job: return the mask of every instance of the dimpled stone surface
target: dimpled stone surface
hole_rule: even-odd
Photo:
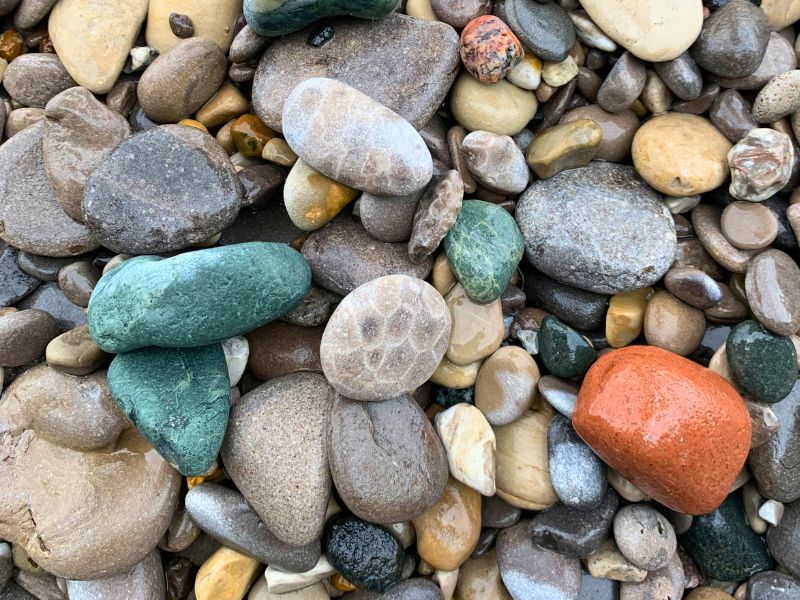
[[[317,2],[310,0],[287,0],[280,2],[273,2],[265,0],[244,0],[244,12],[247,23],[259,35],[269,37],[280,36],[294,32],[320,19],[341,15],[347,15],[364,19],[380,19],[391,13],[397,3],[393,0],[332,0],[325,2]]]
[[[462,208],[455,223],[445,238],[444,245],[448,260],[455,274],[468,296],[477,302],[486,303],[491,302],[499,298],[511,279],[523,255],[523,238],[513,218],[506,210],[495,204],[477,200],[463,202]]]
[[[418,279],[403,275],[389,275],[363,285],[344,298],[332,315],[325,329],[320,347],[322,368],[330,383],[343,395],[358,400],[379,400],[396,397],[413,390],[430,378],[447,350],[451,327],[450,313],[444,300],[432,286]]]
[[[194,348],[146,348],[118,355],[112,362],[108,372],[109,389],[122,410],[161,455],[185,476],[200,476],[207,472],[216,459],[227,427],[230,396],[230,385],[225,358],[220,344]]]
[[[751,422],[746,406],[734,388],[719,375],[667,351],[655,347],[632,346],[610,352],[597,360],[587,375],[580,390],[573,420],[574,427],[587,444],[610,466],[643,491],[669,508],[690,514],[704,514],[715,508],[723,501],[746,459],[751,439]]]
[[[242,334],[279,317],[295,308],[309,290],[311,275],[308,265],[299,253],[285,245],[265,242],[253,242],[184,253],[169,259],[154,257],[135,257],[103,276],[96,286],[89,303],[89,319],[91,336],[101,348],[111,352],[125,352],[142,346],[187,347],[205,345]]]

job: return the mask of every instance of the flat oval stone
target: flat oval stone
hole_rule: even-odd
[[[717,282],[707,274],[699,269],[689,268],[672,268],[667,273],[664,279],[667,290],[677,298],[694,307],[702,309],[709,308],[719,303],[723,297],[723,290]]]
[[[106,359],[108,355],[99,348],[91,338],[87,324],[83,324],[60,335],[52,340],[47,346],[45,356],[48,365],[60,371],[77,376],[82,376],[90,374],[100,367]]]
[[[490,355],[500,347],[504,334],[503,315],[501,303],[499,299],[487,304],[480,304],[473,301],[467,296],[461,284],[456,284],[445,297],[451,316],[452,325],[450,338],[446,353],[448,360],[458,365],[467,365]]]
[[[721,227],[721,216],[722,212],[718,207],[708,204],[700,204],[692,210],[692,224],[695,232],[707,254],[714,258],[717,270],[721,266],[735,273],[743,273],[747,271],[750,260],[758,253],[754,250],[741,250],[733,246],[724,236]],[[713,278],[718,279],[708,268],[702,269],[698,260],[693,260],[694,265],[709,273]]]
[[[254,376],[265,381],[298,371],[307,371],[322,372],[320,361],[320,343],[324,329],[320,326],[312,327],[295,325],[275,320],[247,334],[249,345],[249,355],[247,359],[247,365]]]
[[[69,301],[56,283],[46,283],[38,288],[17,305],[20,310],[31,309],[38,309],[51,314],[56,321],[60,332],[64,332],[86,323],[87,318],[85,310]]]
[[[567,324],[580,330],[588,331],[599,327],[604,321],[609,300],[607,296],[565,285],[533,269],[523,269],[525,288],[525,292],[528,302],[549,312]]]
[[[767,532],[767,544],[770,551],[777,562],[785,567],[796,578],[800,572],[800,552],[797,551],[799,538],[798,529],[800,522],[800,503],[793,502],[785,505],[785,511],[780,523],[777,527],[770,527]]]
[[[610,352],[599,359],[588,373],[580,390],[573,421],[576,431],[599,456],[626,479],[667,507],[690,514],[704,514],[718,506],[726,496],[748,453],[751,436],[750,418],[746,406],[734,388],[721,377],[694,363],[659,348],[632,346]],[[673,460],[678,447],[681,453],[680,464]],[[666,397],[671,399],[667,405],[660,400]],[[660,439],[656,446],[649,440]]]
[[[568,378],[581,376],[587,371],[596,358],[596,353],[590,342],[573,329],[560,322],[556,317],[546,316],[542,321],[538,336],[541,359],[547,369],[555,376]]]
[[[596,508],[602,503],[606,492],[607,482],[605,465],[581,439],[577,434],[566,417],[558,414],[553,417],[548,430],[548,461],[552,484],[561,502],[566,506],[582,510],[591,510]]]
[[[395,6],[392,0],[381,0],[377,2],[364,3],[357,0],[340,0],[319,4],[305,2],[301,0],[289,0],[279,3],[266,2],[262,0],[244,0],[244,13],[246,21],[256,34],[267,37],[282,36],[296,31],[314,22],[327,17],[346,15],[366,19],[378,20],[392,12]]]
[[[755,256],[750,262],[745,280],[748,304],[756,317],[766,328],[780,335],[787,336],[796,333],[800,327],[800,269],[794,260],[787,254],[778,250],[770,249]]]
[[[607,294],[633,290],[649,286],[662,277],[672,263],[675,253],[676,239],[673,221],[660,196],[642,182],[632,167],[596,162],[579,169],[564,171],[550,179],[534,182],[522,196],[516,210],[516,219],[524,238],[527,258],[537,269],[564,283],[595,292]],[[576,211],[591,215],[591,219],[575,220]],[[598,273],[597,264],[603,264],[603,273]]]
[[[359,217],[364,229],[368,232],[371,237],[383,242],[404,242],[410,239],[413,229],[413,225],[420,199],[425,189],[409,195],[399,196],[378,196],[366,193],[362,193],[359,199]]]
[[[497,426],[510,424],[525,413],[533,405],[537,398],[537,384],[539,380],[539,369],[532,357],[522,348],[510,345],[498,349],[480,366],[475,383],[475,406],[483,413],[490,424]]]
[[[93,290],[99,280],[100,272],[93,264],[88,261],[77,261],[62,268],[59,272],[59,285],[67,298],[72,303],[82,307],[87,307]]]
[[[776,216],[768,207],[761,203],[737,201],[730,204],[723,211],[720,221],[720,228],[726,239],[736,248],[746,250],[756,250],[768,247],[777,237],[779,230],[779,222]]]
[[[224,354],[219,344],[194,348],[146,348],[117,355],[109,367],[108,382],[112,396],[125,414],[161,455],[186,477],[203,476],[214,465],[227,427],[230,398],[230,383]]]
[[[602,138],[602,129],[593,120],[582,120],[568,121],[545,129],[536,136],[526,150],[526,159],[528,164],[537,176],[543,179],[549,178],[563,170],[581,167],[589,163],[595,156]]]
[[[12,98],[24,106],[42,108],[55,96],[63,91],[76,85],[68,72],[57,55],[48,53],[32,53],[19,56],[8,64],[3,77],[3,85]]]
[[[522,152],[511,137],[494,134],[486,131],[473,131],[467,135],[462,143],[462,150],[469,171],[477,178],[484,187],[502,194],[516,194],[522,192],[527,185],[530,175]]]
[[[429,0],[428,6],[431,13],[431,18],[448,24],[456,30],[460,30],[468,25],[471,21],[489,13],[492,7],[492,3],[487,0],[468,0],[464,2],[449,0]],[[413,11],[410,7],[405,11],[411,15]]]
[[[682,301],[674,296],[669,291],[660,290],[649,299],[645,313],[644,326],[644,335],[649,345],[662,348],[681,356],[688,356],[698,348],[705,332],[706,324],[704,314],[701,310]]]
[[[535,116],[539,103],[532,92],[518,87],[503,79],[491,85],[481,83],[468,73],[462,73],[453,85],[450,97],[450,109],[458,124],[470,131],[482,130],[498,135],[506,135],[513,136],[519,133]]]
[[[19,367],[42,357],[49,342],[58,335],[59,331],[55,319],[48,313],[41,310],[31,309],[13,312],[0,317],[0,367]]]
[[[430,378],[447,350],[451,327],[451,319],[446,303],[434,288],[421,280],[404,275],[391,275],[374,280],[361,286],[344,298],[332,315],[323,334],[320,350],[323,371],[330,382],[341,394],[356,400],[380,400],[396,397],[413,390]]]
[[[232,164],[223,150],[210,136],[194,128],[176,125],[171,125],[152,129],[129,138],[118,145],[92,174],[87,182],[83,202],[83,217],[90,229],[106,247],[116,252],[136,255],[178,250],[206,240],[231,224],[238,214],[242,195],[241,186]]]
[[[310,269],[299,253],[285,245],[265,242],[253,242],[185,253],[168,259],[153,257],[137,257],[126,261],[100,279],[89,303],[89,322],[91,334],[100,347],[111,352],[125,352],[142,346],[187,347],[204,345],[239,335],[275,319],[296,307],[308,291],[310,284]],[[187,322],[181,315],[192,314],[198,311],[213,318],[213,322],[201,321]],[[150,307],[132,319],[132,307],[143,305]]]
[[[409,520],[421,514],[435,503],[444,492],[448,476],[447,459],[443,447],[433,428],[418,404],[408,396],[375,403],[356,402],[339,396],[333,406],[328,444],[329,463],[336,488],[343,502],[357,516],[368,521],[380,523],[393,523]]]
[[[566,112],[561,119],[562,123],[583,119],[593,120],[602,129],[602,136],[595,155],[594,159],[612,162],[619,162],[625,160],[630,154],[631,146],[635,133],[639,126],[639,119],[632,110],[626,110],[615,113],[608,112],[595,103],[591,105],[575,108]]]
[[[68,580],[66,586],[68,597],[74,600],[95,600],[106,597],[116,597],[139,598],[143,600],[155,600],[166,595],[164,570],[162,564],[160,553],[157,549],[153,549],[148,555],[127,570],[117,574],[102,578],[88,581]]]
[[[796,69],[784,73],[770,80],[759,92],[754,101],[752,112],[754,118],[760,123],[770,123],[779,120],[800,109],[800,95],[798,91],[800,87],[800,70]]]
[[[625,52],[616,62],[607,76],[597,94],[597,102],[605,110],[611,112],[619,112],[629,108],[640,95],[645,85],[646,71],[644,63],[629,52]]]
[[[564,9],[556,3],[538,4],[533,4],[519,0],[508,0],[504,5],[507,21],[512,30],[529,49],[537,56],[543,60],[555,61],[559,62],[565,60],[576,39],[576,35],[574,25]]]
[[[702,93],[703,79],[700,70],[687,51],[671,61],[653,63],[656,72],[666,85],[675,95],[684,100],[694,100]]]

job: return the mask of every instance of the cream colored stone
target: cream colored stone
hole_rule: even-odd
[[[48,26],[48,32],[59,57],[72,78],[79,84],[97,94],[104,94],[110,91],[121,73],[126,60],[148,11],[148,0],[60,0],[51,11]]]
[[[490,355],[501,346],[504,333],[502,307],[499,299],[487,304],[479,304],[471,300],[466,294],[462,286],[457,283],[445,298],[449,307],[452,320],[451,336],[446,354],[447,358],[455,364],[464,365],[477,361]]]
[[[496,554],[496,550],[492,548],[489,552],[478,558],[468,560],[461,566],[456,591],[458,600],[512,600],[502,581],[499,571]]]
[[[766,13],[769,20],[770,26],[773,31],[779,31],[791,25],[800,19],[800,2],[797,0],[762,0],[761,5],[761,9]]]
[[[527,51],[524,56],[508,74],[505,78],[518,87],[528,90],[536,90],[541,83],[543,64],[541,60],[535,55]]]
[[[465,71],[457,79],[451,91],[450,108],[456,120],[469,131],[484,130],[500,135],[516,135],[532,120],[539,105],[534,94],[503,80],[490,85],[481,83]]]
[[[708,368],[724,378],[730,383],[735,386],[735,384],[732,376],[727,358],[726,345],[722,344],[715,352],[709,362]]]
[[[630,502],[640,502],[651,499],[647,495],[613,469],[609,468],[607,471],[607,478],[609,483],[622,497]]]
[[[558,499],[550,479],[547,442],[547,431],[554,412],[549,404],[544,404],[537,410],[530,410],[511,424],[494,428],[496,440],[497,455],[496,480],[497,495],[510,504],[528,510],[542,510],[554,504]]]
[[[537,400],[540,375],[539,368],[530,354],[524,349],[517,346],[510,345],[498,349],[482,365],[475,383],[474,398],[475,405],[485,416],[491,425],[498,426],[510,424],[526,412]]]
[[[330,598],[323,583],[318,582],[311,585],[294,591],[278,594],[268,590],[266,579],[262,577],[255,583],[247,596],[248,600],[329,600]]]
[[[285,206],[291,220],[298,227],[306,231],[313,231],[322,227],[332,220],[337,214],[358,195],[358,191],[331,179],[315,170],[299,158],[292,168],[286,180],[283,193]]]
[[[435,259],[432,271],[432,283],[435,289],[444,297],[456,284],[457,280],[451,268],[445,252],[441,252]]]
[[[607,52],[614,52],[618,49],[616,43],[612,40],[591,20],[586,12],[582,10],[572,10],[569,15],[575,26],[577,36],[585,45]]]
[[[247,99],[234,85],[229,82],[225,82],[218,92],[196,113],[196,119],[207,127],[212,128],[220,126],[244,114],[248,111],[250,105]]]
[[[613,295],[610,300],[606,318],[605,332],[609,345],[613,348],[620,348],[628,345],[641,335],[643,328],[645,312],[649,298],[654,294],[653,288],[645,288],[641,290]]]
[[[609,539],[601,545],[601,547],[586,560],[587,569],[591,575],[598,578],[609,579],[624,582],[641,582],[647,577],[647,571],[640,569],[629,562],[618,549],[613,540]]]
[[[547,84],[553,87],[559,87],[564,85],[573,79],[578,75],[579,68],[572,56],[567,56],[567,58],[561,62],[545,61],[542,70],[542,77]]]
[[[0,83],[2,83],[5,72],[8,65],[8,61],[5,60],[0,58]]]
[[[74,375],[82,376],[90,373],[100,366],[108,355],[97,346],[89,334],[88,325],[81,325],[54,338],[46,347],[45,356],[48,365],[58,370]]]
[[[269,162],[273,162],[280,165],[290,167],[296,163],[298,159],[297,155],[283,138],[274,137],[265,144],[262,154],[262,158]]]
[[[242,600],[259,573],[261,565],[258,560],[222,546],[204,562],[198,571],[194,589],[197,600]]]
[[[431,382],[440,386],[453,389],[464,389],[474,385],[482,362],[477,361],[463,365],[458,365],[452,362],[445,356],[430,379]]]
[[[35,124],[44,119],[44,109],[33,107],[23,107],[12,110],[8,115],[5,125],[5,135],[7,139],[12,137],[21,131]]]
[[[311,570],[301,573],[293,573],[282,571],[271,566],[267,568],[264,575],[267,585],[269,591],[276,594],[283,594],[297,590],[315,584],[337,572],[337,571],[330,563],[324,554],[320,558],[315,566]]]
[[[401,543],[405,549],[408,549],[414,542],[416,538],[415,530],[412,521],[404,521],[398,523],[388,524],[384,524],[384,527],[388,529]]]
[[[122,254],[118,254],[111,258],[106,264],[103,269],[102,274],[104,275],[117,266],[121,264],[132,257],[130,255]]]
[[[444,600],[452,600],[459,576],[459,569],[449,571],[437,570],[433,573],[432,581],[438,585],[442,592]]]
[[[436,415],[435,420],[435,429],[446,451],[451,476],[486,496],[495,495],[496,453],[496,445],[495,434],[481,411],[473,405],[460,403]]]
[[[581,4],[595,24],[608,36],[640,59],[653,62],[664,62],[676,58],[691,46],[697,38],[701,30],[703,22],[703,6],[700,0],[582,0]]]
[[[147,45],[156,48],[163,54],[182,40],[172,33],[169,22],[170,13],[184,14],[190,18],[194,27],[194,37],[204,37],[212,39],[226,52],[230,47],[233,37],[236,18],[242,12],[243,0],[150,0],[146,32]]]
[[[432,21],[439,21],[433,11],[430,0],[408,0],[406,4],[406,14],[415,18]]]

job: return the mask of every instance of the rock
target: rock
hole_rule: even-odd
[[[727,357],[731,372],[737,385],[756,401],[771,403],[779,402],[789,394],[797,378],[797,358],[795,348],[788,338],[779,336],[766,330],[757,321],[747,320],[740,323],[733,328],[726,342]]]
[[[800,70],[791,70],[771,79],[759,92],[753,104],[752,115],[760,123],[772,123],[800,110],[800,95],[798,91],[800,87]]]
[[[340,302],[341,298],[339,295],[319,287],[312,283],[310,289],[297,308],[282,316],[281,320],[291,324],[306,327],[316,327],[327,322],[335,307]]]
[[[283,191],[284,200],[287,212],[295,225],[305,231],[313,231],[322,227],[335,217],[358,195],[358,191],[334,180],[313,169],[304,160],[297,160],[286,179]]]
[[[537,385],[540,376],[538,367],[532,357],[523,349],[516,346],[509,346],[498,349],[480,366],[475,383],[475,405],[485,416],[489,423],[495,426],[508,425],[524,414],[533,405],[537,398]]]
[[[420,577],[410,579],[393,586],[391,589],[380,596],[380,600],[445,600],[445,596],[439,586],[432,581]],[[455,571],[457,577],[459,571]],[[455,586],[455,580],[452,585]],[[452,591],[450,596],[452,599]]]
[[[282,36],[297,31],[310,24],[323,18],[344,15],[376,20],[383,18],[392,12],[394,5],[386,1],[364,5],[354,2],[343,1],[322,5],[308,5],[295,1],[291,1],[286,5],[272,6],[265,5],[257,0],[245,0],[244,7],[245,17],[249,26],[258,34],[267,37]]]
[[[616,62],[607,76],[597,94],[597,102],[605,110],[609,112],[620,112],[629,108],[641,94],[645,84],[646,72],[645,65],[631,53],[625,52]]]
[[[551,375],[545,375],[539,381],[538,386],[538,390],[544,400],[563,415],[571,419],[573,415],[579,387],[567,380],[561,379]]]
[[[351,292],[361,285],[383,276],[397,274],[420,278],[426,278],[432,267],[433,259],[429,258],[418,263],[411,262],[406,244],[391,244],[374,240],[356,220],[343,215],[329,224],[324,228],[312,233],[303,245],[303,255],[310,265],[317,284],[331,291],[345,295]]]
[[[0,223],[2,227],[2,239],[20,250],[47,256],[75,256],[97,248],[99,244],[85,227],[71,220],[58,203],[46,175],[42,149],[44,123],[40,122],[17,134],[0,148],[0,191],[4,200],[0,207]]]
[[[639,126],[639,119],[632,110],[626,110],[616,113],[607,112],[598,105],[593,104],[586,106],[575,108],[566,112],[561,119],[561,124],[586,119],[594,121],[602,130],[601,140],[597,146],[594,159],[612,162],[621,162],[630,155],[631,146],[635,133]]]
[[[518,0],[509,0],[503,4],[507,21],[511,28],[521,40],[535,55],[543,60],[556,61],[563,61],[567,56],[575,41],[576,36],[574,27],[565,10],[555,3],[549,3],[545,5],[534,5]]]
[[[48,178],[56,198],[66,213],[74,220],[82,222],[83,218],[81,208],[85,185],[90,175],[103,161],[117,144],[130,135],[130,127],[125,119],[102,104],[85,88],[73,87],[55,96],[47,105],[45,112],[45,127],[43,140],[44,160]]]
[[[327,325],[323,335],[320,349],[322,368],[331,384],[341,393],[356,400],[379,400],[396,397],[417,387],[429,379],[441,360],[447,348],[451,322],[445,303],[432,287],[415,278],[404,275],[395,275],[380,278],[363,285],[347,296],[338,306]]]
[[[645,579],[638,583],[623,582],[620,586],[620,595],[619,600],[647,600],[651,598],[680,598],[684,590],[684,570],[679,556],[676,552],[665,567],[648,573]]]
[[[0,317],[0,367],[19,367],[42,357],[49,342],[59,334],[56,320],[48,313],[41,310],[32,309],[13,312]]]
[[[564,283],[599,293],[615,293],[634,290],[651,285],[665,273],[673,261],[676,241],[673,222],[659,195],[648,188],[630,167],[597,162],[580,169],[565,171],[548,180],[534,182],[522,196],[517,208],[516,217],[525,242],[527,258],[537,269]],[[572,216],[579,207],[581,211],[592,215],[592,219],[576,221]],[[597,273],[597,264],[603,264],[603,273]],[[543,228],[540,223],[549,223],[551,227]],[[630,248],[639,248],[641,252],[631,252]]]
[[[471,558],[461,565],[459,572],[459,576],[456,590],[457,596],[460,600],[511,600],[511,596],[507,592],[500,576],[495,549],[491,550],[479,558]]]
[[[246,63],[249,61],[258,60],[263,53],[264,50],[272,40],[258,35],[249,25],[245,24],[234,37],[230,47],[229,56],[232,63]]]
[[[53,339],[46,347],[45,357],[49,366],[62,372],[77,376],[84,376],[93,372],[102,365],[108,355],[104,352],[94,343],[89,334],[88,325],[84,324],[68,331]]]
[[[197,121],[208,127],[217,127],[225,124],[232,120],[236,119],[248,111],[250,104],[248,100],[232,83],[226,82],[219,89],[210,100],[197,111],[196,116]]]
[[[21,131],[44,119],[44,110],[40,108],[23,107],[15,109],[9,112],[5,122],[5,136],[9,139]]]
[[[766,571],[755,575],[750,578],[747,583],[747,593],[749,598],[758,598],[764,600],[787,600],[794,595],[800,595],[800,584],[797,580],[790,576],[776,571]]]
[[[323,554],[319,559],[314,567],[310,570],[300,573],[287,572],[273,567],[268,567],[264,574],[267,589],[276,594],[290,593],[313,585],[333,575],[338,571],[331,564]]]
[[[71,600],[94,600],[106,597],[150,599],[154,600],[166,596],[164,572],[159,552],[154,549],[141,560],[124,572],[99,579],[87,581],[71,580],[66,581],[67,594]]]
[[[498,536],[497,547],[497,560],[502,580],[514,599],[523,599],[546,598],[554,600],[577,600],[581,583],[580,562],[576,559],[572,559],[535,545],[528,533],[529,521],[522,521],[513,527],[502,530]]]
[[[759,90],[772,79],[786,72],[797,68],[797,58],[790,42],[778,33],[770,32],[765,53],[757,69],[747,76],[737,78],[713,77],[717,82],[725,88],[743,90]]]
[[[693,353],[699,346],[705,333],[706,323],[702,310],[683,302],[667,291],[662,290],[655,293],[648,302],[644,321],[644,335],[649,345],[662,348],[681,356],[687,356]]]
[[[421,196],[425,190],[421,190],[412,194],[403,196],[377,196],[363,192],[359,200],[359,217],[364,228],[372,238],[385,242],[401,242],[408,241],[413,231],[413,223]]]
[[[475,548],[480,532],[481,495],[476,491],[451,478],[448,482],[443,494],[432,507],[412,520],[417,534],[417,550],[421,558],[437,569],[449,571],[457,568],[468,558]]]
[[[593,577],[625,582],[643,582],[647,576],[647,572],[632,565],[619,551],[612,539],[608,539],[587,559],[586,564],[589,572]]]
[[[758,128],[752,130],[729,151],[727,160],[731,170],[732,181],[729,188],[732,196],[737,199],[758,202],[771,197],[785,186],[791,177],[794,160],[794,152],[790,136],[781,132],[766,128]]]
[[[541,358],[546,368],[554,375],[558,377],[578,377],[587,371],[596,358],[596,352],[589,342],[578,333],[550,315],[543,319],[538,338]]]
[[[485,496],[492,496],[495,492],[495,463],[496,445],[494,432],[481,411],[474,406],[466,404],[458,404],[435,416],[436,432],[441,440],[446,452],[451,474],[455,479],[469,486]]]
[[[99,270],[91,263],[87,261],[78,261],[64,267],[59,271],[59,285],[67,298],[72,303],[82,307],[87,307],[91,294],[101,275]]]
[[[535,138],[526,151],[526,159],[528,164],[537,176],[543,179],[549,178],[564,170],[585,166],[594,158],[602,138],[602,129],[593,121],[586,119],[568,121],[545,130]]]
[[[512,506],[497,496],[495,495],[488,497],[483,497],[482,502],[481,520],[483,528],[494,528],[503,529],[514,525],[520,520],[521,512],[519,508]]]
[[[536,515],[530,523],[529,532],[534,543],[542,548],[550,550],[568,558],[576,558],[585,559],[595,552],[610,533],[615,513],[619,505],[619,499],[613,489],[605,492],[601,502],[597,507],[588,510],[569,507],[562,504],[558,504]]]
[[[662,514],[646,505],[638,504],[630,504],[623,507],[616,515],[614,519],[614,538],[619,549],[625,557],[629,561],[635,566],[648,571],[655,571],[668,565],[677,548],[677,540],[672,526]]]
[[[12,247],[4,245],[0,253],[0,307],[6,307],[15,304],[37,288],[40,284],[39,280],[21,270],[18,261],[18,250]]]
[[[227,435],[222,447],[222,456],[227,472],[252,507],[279,540],[294,545],[309,544],[321,535],[331,486],[330,474],[327,463],[326,430],[334,393],[320,374],[296,373],[270,381],[245,395],[232,407]]]
[[[512,138],[483,131],[474,131],[466,136],[462,144],[462,148],[467,165],[470,171],[481,184],[488,189],[503,194],[516,194],[522,192],[528,184],[529,174],[524,156]]]
[[[536,97],[532,92],[519,88],[503,79],[492,85],[482,84],[467,73],[463,73],[456,80],[451,90],[450,101],[450,109],[457,122],[469,131],[482,130],[498,135],[516,135],[533,119],[539,106]]]
[[[487,202],[471,200],[464,203],[456,221],[443,242],[447,256],[454,273],[470,298],[478,302],[487,303],[498,299],[510,281],[523,255],[523,241],[514,219],[501,207]]]
[[[708,275],[699,269],[687,268],[673,268],[668,271],[664,280],[668,291],[678,299],[694,307],[702,309],[709,308],[717,304],[722,300],[723,292],[719,284]]]
[[[269,591],[267,581],[263,578],[259,578],[253,586],[248,596],[248,600],[329,600],[330,597],[324,584],[318,581],[308,586],[293,591],[280,594],[274,593]]]
[[[450,170],[441,175],[435,175],[419,202],[414,218],[409,243],[409,255],[414,261],[422,260],[433,254],[454,224],[461,210],[464,192],[463,180],[457,170]]]
[[[797,550],[798,526],[800,515],[800,503],[795,501],[786,505],[784,515],[779,526],[769,528],[766,538],[768,547],[775,560],[789,571],[793,576],[798,577],[800,573],[800,554]]]
[[[594,329],[600,326],[604,319],[608,303],[608,298],[602,295],[572,287],[558,282],[533,269],[524,270],[525,290],[527,300],[551,313],[566,323],[578,329],[586,331]]]
[[[787,336],[796,333],[800,326],[800,269],[790,256],[779,250],[770,249],[755,256],[748,267],[745,282],[748,302],[753,313],[760,322],[772,331],[780,335]]]
[[[579,75],[579,67],[572,56],[568,56],[564,61],[545,61],[542,71],[542,78],[546,84],[553,88],[561,87]]]
[[[606,317],[605,330],[606,338],[611,348],[621,348],[633,342],[642,333],[646,309],[649,299],[654,293],[652,288],[642,288],[644,289],[615,295],[611,297]]]
[[[480,304],[471,300],[466,294],[461,284],[456,284],[445,297],[451,316],[451,333],[446,355],[449,360],[457,365],[465,365],[489,356],[500,347],[504,334],[502,307],[499,299],[487,304]]]
[[[56,4],[51,12],[48,24],[48,31],[57,54],[72,78],[80,85],[94,93],[101,94],[109,92],[117,81],[148,11],[148,0],[114,0],[100,3],[83,0],[64,0]]]
[[[255,242],[233,246],[213,248],[181,254],[172,258],[139,257],[128,260],[102,278],[95,289],[89,307],[90,332],[99,346],[112,352],[123,352],[149,345],[172,347],[199,346],[242,334],[276,318],[296,307],[310,287],[310,272],[299,253],[281,244]],[[214,318],[214,322],[195,322],[195,329],[178,315],[199,311]],[[150,309],[131,322],[130,315],[131,307],[146,302]],[[190,272],[191,277],[177,275]],[[228,285],[218,287],[222,280]]]
[[[669,61],[653,63],[655,71],[661,79],[676,96],[684,100],[693,100],[700,96],[703,85],[703,79],[700,70],[688,52],[683,52],[681,55]]]
[[[796,21],[800,18],[800,12],[797,6],[786,0],[763,0],[762,5],[762,10],[767,14],[771,28],[775,31],[779,31]]]
[[[692,212],[692,223],[695,233],[708,253],[718,265],[736,273],[743,273],[747,271],[750,260],[758,252],[751,250],[741,250],[735,247],[726,239],[721,230],[721,211],[717,207],[706,204],[700,204]],[[709,273],[713,278],[715,273]]]
[[[194,586],[194,592],[197,600],[231,600],[242,599],[259,574],[260,565],[256,559],[222,546],[204,562],[198,571]]]
[[[508,81],[523,89],[532,90],[536,90],[541,83],[542,69],[543,68],[542,61],[535,55],[528,53],[523,56],[520,62],[508,73],[506,77]]]
[[[751,129],[755,128],[759,125],[752,116],[750,103],[736,90],[725,89],[717,98],[712,105],[709,113],[709,117],[713,125],[732,143],[736,143],[746,136]]]
[[[347,580],[362,589],[383,592],[400,581],[404,556],[404,550],[399,541],[383,527],[349,516],[335,518],[328,526],[326,533],[326,553],[332,564]]]
[[[418,516],[432,506],[441,496],[446,485],[448,472],[445,452],[430,423],[416,402],[408,396],[375,403],[356,402],[339,397],[333,406],[328,444],[329,462],[334,482],[342,500],[358,517],[374,522],[393,523],[408,520]]]
[[[259,328],[247,334],[250,350],[247,364],[253,376],[265,381],[300,371],[322,372],[320,361],[320,343],[323,331],[323,327],[304,327],[276,321]]]
[[[743,401],[731,385],[698,365],[661,349],[634,346],[610,352],[599,359],[587,375],[579,393],[573,424],[579,435],[607,464],[655,499],[669,508],[690,514],[703,514],[718,506],[727,494],[744,461],[750,446],[750,418]],[[678,466],[673,459],[676,444],[680,446],[682,459]],[[649,440],[651,435],[659,435],[660,443],[654,446]],[[669,406],[660,402],[663,397],[670,397]],[[614,383],[624,381],[622,390]]]
[[[446,23],[457,30],[464,28],[473,20],[491,12],[492,4],[489,0],[469,0],[464,2],[460,2],[451,0],[430,0],[429,4],[433,19]]]
[[[30,29],[37,25],[50,11],[56,2],[55,0],[23,0],[20,4],[14,16],[14,26],[20,29]]]
[[[312,27],[273,41],[264,53],[253,83],[253,106],[256,113],[270,128],[281,132],[284,103],[296,86],[310,77],[330,77],[361,91],[410,122],[415,128],[422,128],[439,108],[456,75],[459,64],[458,35],[446,24],[427,21],[394,14],[377,21],[364,21],[356,19],[333,19],[328,22],[335,32],[333,39],[321,47],[315,47],[307,43]],[[399,63],[394,59],[408,48],[425,48],[426,52],[415,52]],[[362,59],[367,54],[371,57],[368,69]],[[382,53],[371,52],[377,47],[382,47]]]
[[[70,302],[56,284],[49,283],[39,287],[30,295],[17,305],[20,310],[29,309],[36,309],[49,313],[55,320],[60,333],[86,323],[86,315],[84,310]]]
[[[702,571],[710,578],[725,581],[740,581],[760,571],[768,569],[773,565],[762,538],[752,531],[747,523],[739,494],[732,493],[720,507],[708,515],[696,516],[689,531],[681,537],[682,545],[692,557]]]
[[[25,106],[43,108],[55,96],[76,84],[72,79],[59,58],[55,54],[43,53],[32,53],[20,56],[10,63],[2,79],[3,85],[13,99]]]
[[[225,0],[221,2],[210,0],[156,0],[149,5],[146,33],[147,45],[155,48],[162,54],[168,51],[183,39],[194,36],[212,39],[224,51],[228,50],[234,35],[237,17],[241,14],[242,0]],[[179,36],[172,31],[173,14],[191,27],[191,32]]]
[[[737,249],[750,250],[759,250],[767,247],[776,239],[779,231],[779,221],[772,211],[766,206],[761,203],[745,202],[737,201],[728,205],[722,213],[720,221],[720,229],[727,240]]]
[[[548,428],[548,460],[552,484],[560,500],[565,506],[581,510],[591,510],[597,508],[603,501],[607,484],[604,464],[576,434],[568,419],[559,414],[554,416]]]
[[[634,164],[639,175],[650,185],[661,192],[673,196],[687,196],[706,192],[718,187],[725,181],[729,172],[726,157],[732,145],[709,121],[702,117],[677,113],[668,113],[653,118],[638,129],[633,141],[632,152]]]
[[[465,25],[460,37],[460,53],[463,64],[474,77],[483,83],[489,84],[495,83],[507,75],[520,61],[524,54],[521,44],[509,27],[494,15],[484,15],[473,19]]]

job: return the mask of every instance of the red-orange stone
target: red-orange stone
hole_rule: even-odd
[[[659,502],[675,510],[694,515],[709,513],[722,503],[746,459],[751,442],[751,422],[748,411],[739,393],[721,376],[689,360],[657,347],[631,346],[610,352],[596,361],[585,377],[578,396],[572,423],[581,437],[603,460],[636,486]]]
[[[460,54],[463,63],[469,72],[477,79],[483,83],[488,84],[495,83],[504,77],[524,57],[524,51],[521,44],[510,28],[500,19],[492,15],[484,15],[474,19],[467,24],[462,31],[460,38]]]

